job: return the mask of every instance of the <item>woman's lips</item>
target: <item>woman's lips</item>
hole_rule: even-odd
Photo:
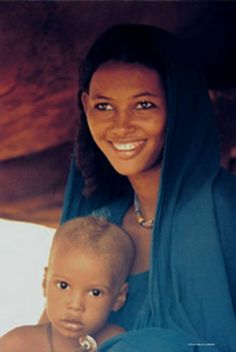
[[[140,141],[124,142],[110,142],[110,143],[112,146],[112,148],[119,157],[126,160],[127,159],[134,157],[139,154],[139,153],[143,148],[146,142],[145,140],[138,140]]]
[[[118,143],[119,142],[111,142],[114,148],[115,149],[119,151],[131,151],[137,148],[145,143],[144,139],[139,141]]]

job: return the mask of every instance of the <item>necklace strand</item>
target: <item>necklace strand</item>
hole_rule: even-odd
[[[152,219],[146,220],[143,216],[140,209],[140,204],[137,196],[134,192],[134,206],[136,218],[139,225],[147,229],[153,229],[154,225],[154,220]]]
[[[51,324],[50,322],[47,326],[47,334],[49,346],[50,352],[54,352],[54,350],[52,342],[52,331]]]

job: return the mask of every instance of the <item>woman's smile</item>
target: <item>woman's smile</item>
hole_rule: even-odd
[[[145,141],[143,140],[138,140],[140,141],[129,142],[123,143],[119,142],[113,142],[111,141],[109,142],[113,149],[119,158],[126,159],[132,158],[139,154],[140,152],[143,148],[145,144]]]
[[[82,95],[82,100],[88,123],[90,130],[95,142],[117,172],[128,177],[142,173],[150,169],[155,170],[161,166],[156,163],[159,159],[163,148],[166,120],[166,100],[165,93],[161,79],[158,73],[154,70],[139,64],[133,64],[114,62],[108,62],[97,69],[92,77],[88,93],[84,92]]]

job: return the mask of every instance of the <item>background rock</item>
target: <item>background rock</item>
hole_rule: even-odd
[[[232,2],[192,1],[157,1],[153,2],[143,1],[80,1],[76,2],[64,1],[19,1],[17,2],[0,2],[0,136],[1,140],[0,157],[0,216],[11,219],[31,221],[54,226],[58,224],[76,125],[77,113],[76,101],[77,87],[77,65],[94,39],[109,26],[117,23],[134,22],[152,24],[159,26],[176,34],[186,42],[205,74],[214,106],[220,131],[222,148],[222,165],[234,171],[235,149],[235,106],[236,102],[235,53],[235,25],[236,3]]]

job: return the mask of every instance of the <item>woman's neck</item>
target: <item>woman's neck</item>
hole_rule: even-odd
[[[160,177],[161,170],[160,168],[157,170],[151,170],[141,174],[129,177],[129,180],[139,201],[141,211],[143,216],[148,219],[156,217],[155,216],[156,207],[157,203],[157,199],[159,191]]]

